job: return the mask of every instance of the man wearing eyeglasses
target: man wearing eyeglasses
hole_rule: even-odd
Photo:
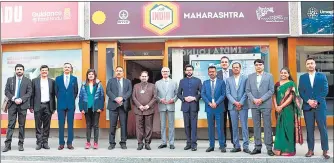
[[[222,70],[218,71],[217,74],[217,78],[221,80],[224,80],[225,84],[226,84],[227,77],[228,78],[234,75],[231,69],[229,69],[230,61],[228,57],[227,56],[223,56],[221,59],[221,64]],[[230,113],[231,112],[227,109],[225,109],[223,113],[222,112],[224,119],[224,126],[225,144],[226,146],[227,131],[226,133],[227,120],[227,116],[229,120],[229,129],[231,137],[231,143],[235,146],[233,142],[233,136],[232,123]],[[229,102],[228,98],[225,98],[224,103],[224,107],[227,108],[228,108],[228,104]]]

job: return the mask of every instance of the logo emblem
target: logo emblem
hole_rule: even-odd
[[[130,21],[128,20],[127,19],[129,15],[128,11],[126,10],[121,10],[119,13],[119,21],[118,19],[117,24],[130,24]]]
[[[309,18],[313,19],[317,17],[319,13],[319,12],[316,8],[312,7],[311,6],[308,10],[307,15]]]
[[[179,10],[177,5],[173,3],[169,2],[154,2],[144,6],[144,28],[145,28],[157,34],[158,35],[164,35],[173,30],[179,27]]]

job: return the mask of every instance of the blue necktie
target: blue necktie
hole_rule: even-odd
[[[19,78],[18,81],[18,86],[16,98],[19,98],[20,96],[20,90],[21,78]]]

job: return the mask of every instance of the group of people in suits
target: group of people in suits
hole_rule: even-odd
[[[130,99],[134,104],[133,110],[136,116],[136,132],[138,143],[138,150],[146,149],[151,150],[150,144],[152,136],[154,105],[158,104],[161,121],[161,135],[162,143],[158,148],[166,148],[168,143],[170,149],[175,149],[174,138],[175,103],[179,99],[181,103],[181,110],[183,114],[184,128],[187,139],[184,150],[197,151],[197,129],[199,102],[201,97],[205,103],[205,110],[208,122],[209,147],[206,152],[215,151],[215,130],[217,130],[220,150],[226,153],[226,127],[227,117],[229,117],[233,149],[229,152],[241,152],[241,147],[239,140],[239,119],[241,123],[243,144],[242,143],[243,152],[251,154],[261,154],[262,143],[261,134],[261,122],[263,118],[264,136],[264,142],[266,146],[268,155],[294,156],[296,151],[295,143],[303,143],[300,118],[303,110],[307,131],[307,141],[309,150],[305,156],[310,157],[314,155],[314,123],[317,122],[321,137],[321,143],[324,157],[328,160],[328,139],[326,119],[326,97],[328,93],[328,84],[326,76],[315,71],[315,60],[311,58],[306,59],[306,65],[308,72],[300,77],[298,89],[292,79],[289,69],[284,67],[280,72],[280,81],[275,84],[272,75],[264,71],[264,62],[261,58],[254,61],[255,72],[247,76],[241,74],[241,64],[237,62],[232,64],[232,69],[229,69],[230,59],[224,55],[221,59],[222,70],[217,72],[217,68],[213,66],[208,66],[208,73],[209,79],[203,82],[198,78],[193,76],[194,69],[192,65],[185,65],[185,77],[178,83],[169,77],[171,70],[167,67],[163,67],[161,73],[163,78],[154,84],[148,82],[148,72],[144,71],[140,73],[140,82],[132,86],[130,80],[124,78],[123,67],[117,66],[115,70],[115,77],[108,81],[106,91],[108,98],[108,106],[110,122],[109,143],[109,151],[116,147],[115,137],[116,127],[120,121],[121,134],[120,147],[126,150],[128,113],[130,109]],[[37,150],[42,148],[49,149],[48,140],[51,117],[56,109],[55,97],[57,97],[57,107],[59,130],[59,150],[63,149],[65,144],[64,133],[65,117],[67,117],[68,130],[67,149],[73,149],[73,123],[75,108],[75,102],[78,92],[77,78],[71,74],[72,64],[64,63],[64,74],[53,80],[48,77],[48,69],[46,65],[41,66],[41,76],[31,81],[23,76],[24,66],[20,64],[15,66],[16,75],[7,79],[5,94],[10,100],[10,106],[8,110],[8,129],[4,152],[10,151],[12,137],[17,115],[19,124],[19,150],[23,152],[24,128],[27,111],[34,112],[36,125]],[[100,112],[103,111],[105,99],[104,91],[101,83],[97,78],[95,70],[89,69],[86,75],[86,81],[82,83],[79,96],[79,109],[86,117],[87,135],[86,149],[90,149],[91,130],[94,129],[94,148],[98,149],[99,123]],[[253,151],[249,151],[248,109],[251,109],[254,127],[255,147]],[[277,114],[276,134],[274,148],[273,143],[271,117],[272,103]],[[168,142],[166,137],[167,120],[168,122]],[[304,102],[301,107],[301,98]]]

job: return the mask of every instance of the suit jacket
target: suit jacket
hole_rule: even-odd
[[[322,110],[326,110],[327,106],[325,97],[327,96],[329,91],[327,78],[324,74],[317,72],[316,71],[314,81],[313,88],[312,88],[308,73],[306,73],[300,76],[299,83],[299,93],[301,97],[303,100],[303,107],[302,105],[303,110],[309,110],[312,108],[311,107],[307,102],[309,99],[318,101],[318,109]]]
[[[20,98],[22,99],[22,103],[18,106],[22,109],[26,109],[30,108],[30,99],[32,92],[31,84],[31,80],[28,78],[24,76],[23,76],[21,81],[20,88],[20,96],[15,98]],[[5,88],[5,95],[9,100],[10,102],[8,106],[8,109],[11,109],[11,107],[17,106],[13,100],[12,102],[12,98],[15,96],[16,86],[16,75],[13,77],[9,77],[7,80]]]
[[[33,107],[33,110],[38,111],[40,110],[41,98],[41,84],[40,86],[41,81],[41,77],[38,77],[32,80],[32,93],[30,103],[32,109]],[[49,108],[52,113],[55,109],[56,111],[55,91],[55,82],[53,79],[49,78],[48,77],[49,95],[50,100],[49,103]]]
[[[247,77],[243,75],[240,75],[239,79],[238,88],[236,88],[236,84],[234,76],[229,77],[226,81],[226,97],[227,97],[229,101],[228,106],[228,110],[234,110],[236,109],[236,105],[235,107],[234,102],[239,102],[243,105],[242,108],[243,109],[248,109],[247,101],[246,89]]]
[[[217,78],[221,80],[223,80],[223,70],[219,70],[217,73]],[[229,77],[233,76],[233,72],[232,69],[229,69]],[[226,83],[225,82],[225,84],[226,84]]]
[[[116,110],[117,106],[118,108],[119,106],[115,100],[116,96],[117,98],[119,92],[117,78],[111,78],[113,79],[109,79],[107,86],[106,92],[108,97],[109,97],[107,109],[110,110]],[[132,85],[130,80],[123,78],[123,103],[125,111],[129,111],[131,109],[129,104],[129,100],[131,96],[132,90]]]
[[[179,84],[178,91],[178,98],[182,101],[181,110],[181,111],[186,112],[198,112],[199,110],[199,101],[201,97],[201,91],[202,83],[200,79],[195,77],[188,78],[186,77],[182,79],[181,79]],[[185,97],[187,97],[188,96],[193,96],[197,99],[196,100],[189,103],[185,101]]]
[[[263,74],[260,83],[259,88],[257,88],[257,74],[255,73],[250,74],[246,83],[246,93],[248,97],[248,104],[249,108],[272,108],[272,96],[274,92],[274,87],[273,76],[269,73],[263,72]],[[256,106],[253,102],[254,98],[258,99],[262,99],[263,102],[262,103],[260,106]]]
[[[64,75],[59,75],[61,76],[56,77],[55,82],[55,92],[57,99],[57,109],[63,110],[68,109],[75,110],[75,100],[78,94],[78,86],[77,77],[70,75],[70,79],[69,83],[68,88],[66,88],[64,80]]]
[[[138,83],[134,85],[132,96],[132,99],[135,105],[134,112],[137,115],[149,115],[154,114],[154,107],[156,103],[155,86],[155,85],[151,83],[147,83],[146,91],[143,93],[141,93],[141,89],[145,90],[145,86],[144,85],[142,86],[143,83]],[[142,111],[138,108],[141,106],[145,106],[148,105],[149,107],[149,109]]]
[[[205,112],[210,113],[222,113],[224,110],[225,109],[223,101],[224,101],[225,97],[226,86],[224,81],[217,78],[216,81],[214,92],[214,97],[212,97],[211,92],[211,85],[212,87],[211,81],[210,79],[203,82],[203,85],[201,91],[201,96],[204,102],[206,103],[205,108]],[[214,99],[214,100],[217,105],[218,106],[214,109],[209,106],[209,103],[213,101],[211,100]]]
[[[160,113],[162,111],[175,111],[175,103],[178,99],[177,95],[178,89],[178,87],[177,82],[176,82],[169,78],[168,84],[167,88],[164,87],[165,83],[166,82],[162,79],[158,81],[155,83],[156,91],[156,98],[158,102],[159,109]],[[173,104],[163,104],[159,101],[162,99],[164,99],[168,101],[171,99],[175,100]]]

